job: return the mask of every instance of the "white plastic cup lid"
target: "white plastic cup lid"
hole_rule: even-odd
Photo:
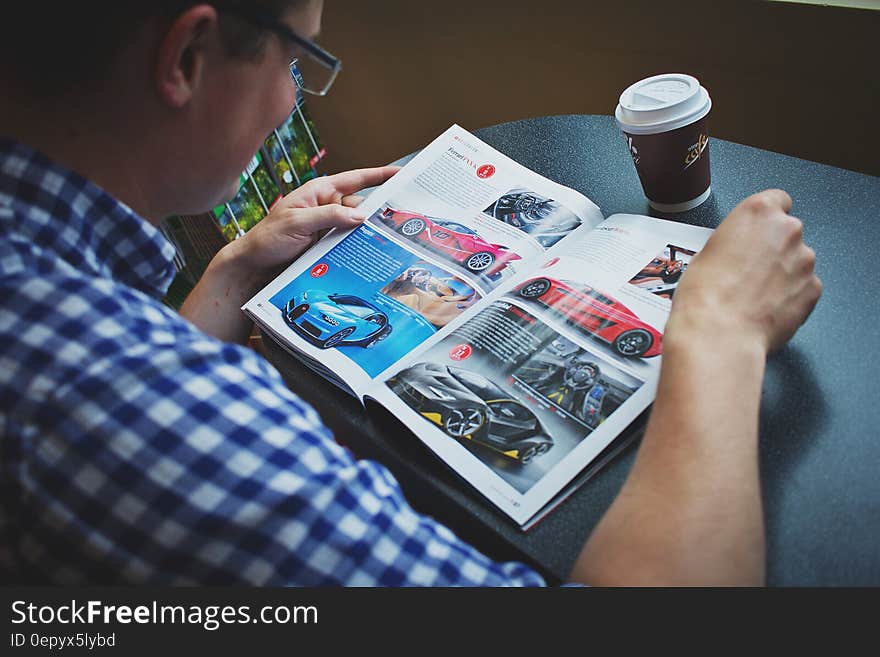
[[[684,74],[673,73],[658,75],[644,79],[631,85],[621,95],[614,114],[621,129],[632,134],[649,134],[673,130],[684,126],[703,118],[711,108],[711,100],[707,91],[694,76]]]

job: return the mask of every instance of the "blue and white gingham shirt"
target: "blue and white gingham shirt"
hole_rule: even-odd
[[[20,144],[0,138],[0,582],[312,585],[542,585],[542,577],[520,563],[495,563],[455,537],[448,529],[410,509],[393,477],[376,462],[356,461],[336,442],[313,410],[287,389],[279,374],[250,350],[209,337],[159,301],[174,275],[173,249],[157,229],[90,182]]]

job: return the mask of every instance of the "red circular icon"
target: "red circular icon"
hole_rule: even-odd
[[[477,169],[477,176],[483,179],[489,178],[495,173],[496,169],[494,165],[488,164],[484,164]]]
[[[319,263],[312,268],[310,275],[315,278],[321,277],[327,273],[329,269],[328,265],[324,263]]]
[[[472,347],[467,344],[460,344],[452,349],[449,354],[450,359],[455,361],[459,361],[467,359],[472,353]]]

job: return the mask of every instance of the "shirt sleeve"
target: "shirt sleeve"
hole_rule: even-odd
[[[541,576],[521,563],[496,563],[462,541],[441,524],[412,510],[391,474],[376,462],[357,460],[337,444],[314,410],[290,391],[276,371],[248,349],[219,342],[196,333],[188,339],[154,330],[142,343],[130,340],[123,347],[95,360],[55,389],[22,454],[19,555],[29,567],[67,582],[185,584],[461,586],[543,585]]]

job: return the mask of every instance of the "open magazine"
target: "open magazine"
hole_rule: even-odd
[[[616,214],[605,219],[597,206],[581,194],[530,171],[457,126],[452,126],[362,202],[370,218],[355,230],[333,231],[242,307],[262,328],[310,367],[360,399],[372,398],[391,412],[448,465],[523,528],[528,528],[606,458],[616,438],[649,406],[655,396],[666,320],[679,278],[710,235],[711,230],[643,216]]]

